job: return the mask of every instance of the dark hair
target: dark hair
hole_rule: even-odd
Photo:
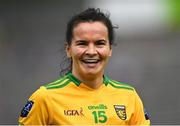
[[[99,8],[95,9],[96,8],[89,8],[84,11],[72,17],[67,24],[66,37],[66,44],[67,42],[68,46],[72,44],[71,43],[73,36],[73,30],[79,23],[86,22],[93,22],[97,21],[101,22],[106,26],[108,30],[108,34],[110,46],[114,44],[114,28],[117,28],[113,26],[110,19],[109,20],[110,14],[108,13],[106,14],[102,12]],[[60,74],[62,76],[71,71],[72,69],[72,59],[63,57],[63,63],[62,61],[60,65],[61,69]]]
[[[101,22],[106,26],[108,30],[108,34],[110,45],[113,45],[114,41],[114,35],[113,26],[110,19],[109,18],[110,14],[104,14],[98,7],[97,9],[93,8],[89,8],[84,11],[76,15],[71,18],[67,25],[66,36],[66,41],[69,46],[71,43],[71,41],[73,37],[73,31],[74,27],[78,25],[79,23],[84,22],[93,22],[97,21]]]

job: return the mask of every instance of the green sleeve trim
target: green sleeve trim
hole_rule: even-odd
[[[62,82],[66,79],[67,79],[67,76],[64,76],[64,77],[57,80],[53,82],[46,85],[44,86],[47,87],[51,86],[56,85]]]
[[[109,80],[112,82],[116,84],[118,84],[131,87],[130,85],[126,83],[120,82],[113,80]],[[132,88],[133,88],[133,87],[132,86]]]
[[[65,87],[67,85],[72,81],[68,79],[63,83],[62,83],[55,85],[47,86],[46,89],[55,89]]]
[[[118,83],[113,82],[115,81],[109,80],[109,84],[114,87],[117,88],[121,88],[131,90],[135,91],[133,90],[135,89],[127,84],[118,82]],[[117,82],[117,81],[116,80],[116,82]]]

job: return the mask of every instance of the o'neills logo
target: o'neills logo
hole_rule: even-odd
[[[88,106],[89,111],[90,110],[94,110],[101,109],[102,110],[103,109],[107,109],[107,106],[103,104],[98,104],[100,105],[94,105]]]
[[[84,116],[83,111],[83,109],[81,107],[80,110],[64,110],[64,115],[69,116]]]

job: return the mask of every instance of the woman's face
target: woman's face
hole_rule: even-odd
[[[76,75],[90,76],[91,75],[95,76],[100,74],[100,75],[104,74],[104,69],[107,62],[112,53],[112,49],[111,49],[108,37],[108,32],[107,27],[102,23],[97,21],[95,22],[83,22],[74,27],[73,32],[73,37],[71,43],[71,45],[67,46],[67,49],[66,49],[68,57],[71,57],[73,62],[72,63],[72,73]]]

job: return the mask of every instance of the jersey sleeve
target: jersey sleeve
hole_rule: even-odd
[[[18,120],[20,125],[44,125],[49,123],[49,118],[50,120],[49,116],[50,112],[48,111],[48,107],[46,102],[47,94],[45,91],[47,89],[43,89],[43,87],[42,87],[39,89],[34,93],[33,93],[22,110]]]
[[[134,109],[134,112],[130,121],[130,124],[133,125],[150,125],[150,120],[148,115],[146,111],[145,113],[145,110],[143,106],[143,104],[141,100],[136,91],[134,91],[135,93]]]

